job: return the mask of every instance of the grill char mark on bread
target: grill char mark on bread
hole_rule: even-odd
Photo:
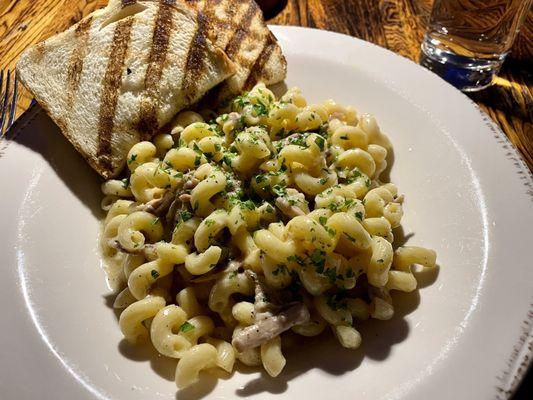
[[[247,10],[244,14],[237,28],[234,32],[225,49],[226,54],[232,59],[237,55],[241,45],[246,36],[250,34],[250,28],[257,14],[260,10],[256,3],[254,1],[250,2]],[[234,7],[231,4],[230,7]]]
[[[111,154],[111,136],[113,131],[115,115],[122,78],[123,69],[129,45],[130,36],[134,20],[133,18],[126,18],[118,23],[115,29],[113,41],[110,51],[109,58],[101,92],[99,121],[98,128],[98,146],[97,155],[98,163],[103,170],[113,170],[112,163],[110,158]]]
[[[86,55],[87,46],[89,38],[89,33],[92,22],[92,17],[90,16],[81,21],[74,31],[77,42],[77,46],[73,50],[70,57],[67,75],[67,83],[68,87],[67,94],[67,100],[68,108],[72,108],[75,95],[79,86],[81,74],[83,69],[84,60]]]
[[[270,58],[277,47],[277,43],[275,37],[271,33],[265,45],[265,46],[253,65],[250,70],[250,72],[244,85],[244,90],[250,90],[258,81],[261,77],[262,73],[264,73],[264,68],[267,62]],[[270,77],[266,77],[266,79],[270,79]]]
[[[219,47],[224,48],[227,55],[236,64],[237,70],[236,74],[212,89],[204,98],[198,107],[211,108],[216,108],[227,105],[229,100],[243,91],[249,89],[259,82],[269,85],[282,81],[286,75],[286,62],[276,39],[266,25],[260,9],[253,0],[185,0],[191,7],[200,11],[209,12],[210,26],[209,36]]]
[[[197,30],[189,46],[189,50],[187,58],[185,73],[182,84],[182,89],[187,95],[187,100],[190,101],[197,95],[197,79],[202,74],[205,69],[204,58],[204,54],[206,50],[207,32],[208,25],[207,22],[206,17],[200,10],[198,13],[198,25]]]
[[[146,96],[140,104],[140,111],[139,130],[143,136],[143,139],[147,139],[155,133],[158,128],[157,111],[158,104],[152,100],[156,96],[167,56],[170,37],[173,27],[173,14],[175,11],[176,0],[163,0],[159,5],[152,38],[151,48],[148,60],[148,66],[146,70],[145,80]]]
[[[233,21],[239,20],[248,7],[247,0],[232,3],[226,0],[209,0],[209,10],[198,17],[198,9],[205,4],[204,0],[194,4],[181,0],[110,0],[108,6],[91,14],[92,22],[82,21],[66,31],[26,50],[16,66],[20,79],[61,129],[63,134],[101,176],[107,179],[117,176],[127,161],[126,155],[131,146],[147,137],[152,128],[161,128],[168,124],[176,113],[192,105],[211,89],[235,73],[236,67],[222,50],[233,32]],[[174,7],[166,58],[152,49],[152,41],[160,8]],[[156,119],[156,124],[145,123],[148,132],[139,131],[140,119],[150,122]],[[235,19],[222,12],[232,6],[238,13]],[[85,50],[81,40],[86,29],[87,34]],[[141,115],[141,106],[149,110]],[[222,30],[217,26],[226,20]],[[157,69],[162,68],[159,80]],[[153,50],[152,62],[148,61]],[[155,118],[151,111],[155,107]],[[152,77],[147,80],[146,72]]]

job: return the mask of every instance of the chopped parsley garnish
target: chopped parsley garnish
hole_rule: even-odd
[[[326,225],[327,221],[327,217],[323,216],[320,216],[319,219],[320,224],[324,226]]]
[[[215,221],[211,219],[209,219],[205,220],[205,222],[206,226],[210,227],[215,224]]]
[[[195,326],[193,325],[187,321],[181,325],[180,330],[181,332],[185,333],[191,331],[195,329]]]
[[[151,275],[154,280],[157,280],[155,279],[159,278],[160,274],[157,270],[151,270]]]
[[[321,185],[325,185],[327,183],[328,179],[327,177],[324,177],[320,179],[319,182]]]
[[[329,204],[328,207],[332,212],[336,212],[339,211],[340,205],[337,203],[333,202]]]
[[[272,273],[274,276],[278,276],[280,274],[287,274],[288,272],[287,268],[284,264],[280,264],[277,269],[272,272]]]
[[[193,216],[190,212],[186,211],[182,211],[181,213],[180,211],[180,217],[183,222],[185,222],[191,219]]]
[[[167,170],[171,168],[174,168],[172,163],[169,161],[164,161],[165,166],[165,170]]]
[[[324,269],[325,261],[325,253],[318,249],[317,249],[311,254],[310,258],[315,268],[318,273],[323,273]]]
[[[334,294],[329,297],[327,301],[327,305],[333,310],[336,311],[340,309],[347,309],[347,305],[344,301],[346,294],[342,292],[339,293],[335,294]]]
[[[229,192],[230,191],[234,188],[235,185],[233,180],[231,179],[227,179],[226,186],[225,185],[225,190]]]
[[[199,154],[201,155],[202,153],[202,149],[200,149],[196,143],[193,143],[192,148],[195,151]]]
[[[362,221],[363,219],[363,212],[359,211],[357,212],[355,212],[355,217],[360,220]]]
[[[254,110],[257,116],[261,116],[268,115],[268,109],[266,105],[259,101],[257,105],[256,103],[253,107]]]
[[[322,137],[318,136],[315,140],[315,144],[318,146],[321,151],[323,151],[325,146],[325,139]]]
[[[321,250],[317,249],[315,249],[315,251],[311,254],[310,258],[313,263],[316,264],[320,263],[324,261],[324,257],[323,259],[324,254]]]
[[[296,255],[292,255],[288,257],[287,256],[287,261],[290,262],[294,262],[302,266],[305,265],[305,261],[300,257]]]
[[[158,218],[157,216],[151,223],[151,225],[156,225],[160,220],[159,216]]]
[[[223,157],[222,158],[222,162],[226,164],[227,166],[231,167],[232,165],[232,161],[235,156],[234,154],[230,153],[225,153]]]
[[[121,180],[123,188],[125,189],[129,189],[128,188],[130,184],[130,179],[129,177]]]
[[[241,207],[242,208],[250,210],[255,210],[256,206],[254,202],[252,200],[248,200],[240,203]]]
[[[283,197],[286,196],[286,187],[279,185],[274,185],[272,188],[273,193],[277,196],[279,197]]]
[[[266,176],[263,174],[258,174],[260,175],[256,175],[254,178],[257,184],[259,184],[265,181],[266,180]]]
[[[302,134],[299,135],[289,139],[289,143],[298,146],[307,148],[306,137]]]
[[[135,162],[137,158],[137,154],[132,154],[132,155],[128,161],[128,164],[130,164],[134,162],[134,160]]]
[[[201,155],[199,155],[195,157],[194,165],[197,166],[199,166],[201,162]]]
[[[236,97],[233,102],[234,104],[241,108],[244,108],[245,105],[249,104],[248,96],[248,92],[244,92],[243,95]]]
[[[323,272],[323,276],[324,275],[328,278],[330,283],[333,284],[335,283],[337,277],[335,268],[329,268]]]

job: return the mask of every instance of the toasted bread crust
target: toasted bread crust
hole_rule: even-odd
[[[86,152],[77,142],[73,140],[72,136],[67,128],[66,122],[61,118],[52,113],[50,108],[48,107],[47,102],[39,93],[32,93],[35,99],[41,107],[60,129],[62,133],[65,137],[73,146],[78,153],[85,159],[87,163],[105,179],[112,177],[99,172],[100,167],[97,162],[97,159],[89,156]],[[19,77],[20,81],[25,87],[29,87],[30,85],[25,79],[23,75],[19,73]],[[38,51],[40,50],[37,47],[33,50]]]
[[[272,79],[269,72],[265,70],[265,66],[267,62],[274,53],[279,47],[275,38],[271,32],[268,39],[262,51],[257,59],[250,69],[250,72],[244,84],[243,89],[248,90],[252,88],[262,79],[267,81],[271,81]],[[283,58],[283,62],[286,64],[284,57]]]
[[[215,108],[223,105],[229,99],[260,82],[267,84],[272,84],[282,81],[286,75],[287,64],[277,41],[266,25],[259,7],[253,0],[185,0],[192,8],[203,11],[208,17],[210,30],[209,35],[217,46],[223,48],[227,55],[236,64],[236,73],[211,91],[202,101],[202,106]]]
[[[109,55],[109,59],[101,93],[100,105],[100,114],[98,126],[98,147],[96,155],[98,160],[97,163],[103,171],[109,171],[113,170],[111,139],[114,128],[114,121],[122,78],[122,72],[128,49],[133,22],[133,19],[129,18],[118,22],[114,32],[114,36]]]
[[[74,31],[76,39],[79,44],[77,47],[78,51],[72,53],[70,59],[68,67],[67,82],[68,87],[67,92],[68,99],[67,100],[69,108],[73,106],[74,98],[74,93],[77,92],[80,81],[81,73],[82,71],[87,48],[87,42],[89,38],[89,32],[93,20],[91,15],[80,22]]]
[[[148,94],[141,103],[139,124],[138,129],[143,135],[143,139],[151,137],[155,132],[158,126],[157,115],[157,109],[158,105],[155,99],[163,70],[166,60],[171,32],[173,28],[173,17],[175,1],[168,0],[161,3],[158,10],[154,28],[147,70],[145,76],[145,89]]]
[[[236,69],[228,57],[209,40],[207,24],[203,16],[180,0],[111,0],[107,8],[95,12],[68,30],[28,49],[22,56],[17,67],[20,79],[61,129],[64,135],[100,175],[107,179],[118,175],[125,164],[127,152],[136,142],[151,137],[179,111],[197,101],[210,89],[231,75]]]

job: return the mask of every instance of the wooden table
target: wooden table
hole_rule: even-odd
[[[274,24],[306,26],[340,32],[378,44],[412,60],[418,61],[420,45],[433,0],[285,0],[279,11],[269,22]],[[523,155],[529,167],[533,170],[533,97],[532,93],[533,71],[533,13],[530,13],[512,52],[494,86],[482,92],[470,96],[502,129]],[[55,33],[63,30],[94,10],[105,5],[108,0],[0,0],[0,68],[13,68],[21,52],[29,45],[40,41]],[[27,93],[23,93],[18,110],[19,114],[25,110],[31,99]],[[531,383],[521,389],[517,397],[525,399]]]
[[[433,0],[284,0],[277,15],[270,19],[270,23],[286,25],[299,25],[335,31],[351,35],[377,44],[415,61],[419,58],[421,42]],[[523,155],[529,167],[533,170],[533,96],[532,92],[533,72],[533,13],[531,13],[495,85],[484,91],[470,96],[502,129]],[[87,14],[106,4],[108,0],[0,0],[0,68],[13,68],[21,52],[29,45],[42,40],[57,32],[64,30]],[[28,93],[23,93],[18,110],[19,115],[29,105]]]

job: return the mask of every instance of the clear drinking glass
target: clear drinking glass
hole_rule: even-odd
[[[483,89],[491,84],[495,75],[499,70],[525,18],[533,0],[435,0],[428,28],[422,44],[421,64],[439,75],[458,88],[464,91],[474,91]]]

